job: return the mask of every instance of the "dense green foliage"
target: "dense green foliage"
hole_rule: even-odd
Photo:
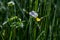
[[[9,6],[8,7],[8,2],[12,1],[10,0],[0,0],[0,40],[60,40],[60,0],[11,0],[14,1],[15,5]],[[33,17],[29,15],[29,11],[30,12],[33,10],[38,13],[38,17],[40,17],[38,18],[44,17],[43,19],[41,21],[37,22],[35,19],[34,17],[33,19]],[[45,16],[46,16],[45,18],[44,16]]]

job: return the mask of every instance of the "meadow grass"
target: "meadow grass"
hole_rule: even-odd
[[[0,40],[60,40],[60,0],[0,0]],[[35,11],[38,15],[38,19],[39,18],[42,20],[39,21],[35,21],[37,20],[33,17],[29,15],[29,11],[30,13],[31,11]],[[12,1],[13,1],[12,3],[8,3]],[[41,19],[42,17],[43,19]]]

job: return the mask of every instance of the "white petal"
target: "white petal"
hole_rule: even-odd
[[[13,4],[11,5],[15,5],[15,3],[13,1],[11,1],[7,3],[9,4],[7,5]]]
[[[29,11],[29,15],[33,16],[35,19],[38,15],[35,11],[31,11],[30,13]]]

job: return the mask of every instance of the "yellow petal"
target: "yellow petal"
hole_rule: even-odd
[[[41,21],[41,19],[40,18],[36,18],[36,21]]]

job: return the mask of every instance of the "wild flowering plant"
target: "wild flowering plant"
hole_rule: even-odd
[[[9,7],[10,6],[14,6],[15,5],[14,1],[11,1],[7,3]]]
[[[29,15],[35,18],[37,22],[38,21],[41,21],[40,17],[39,19],[38,17],[38,13],[34,12],[36,11],[32,11],[28,13],[30,14]]]

